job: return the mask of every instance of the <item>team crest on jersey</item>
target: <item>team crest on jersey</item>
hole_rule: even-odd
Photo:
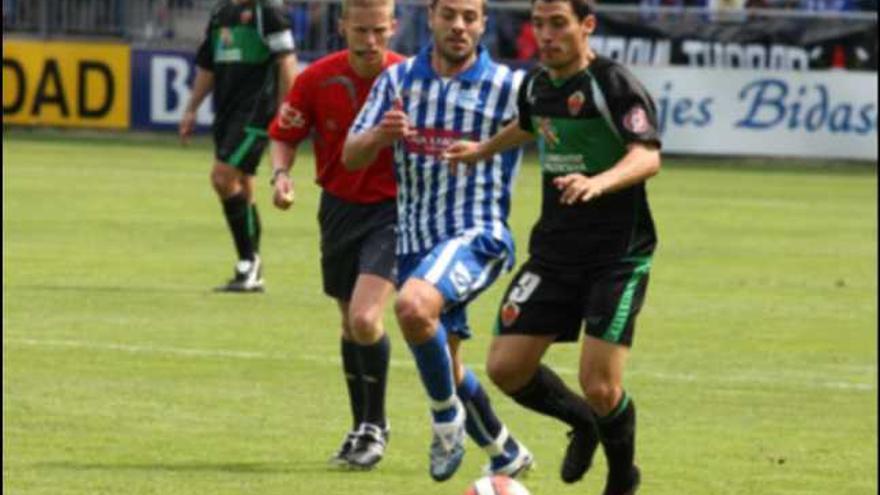
[[[502,307],[500,313],[500,319],[502,324],[506,327],[511,326],[518,318],[520,314],[520,309],[517,303],[511,301],[507,301]]]
[[[586,95],[580,90],[570,95],[567,101],[567,105],[570,115],[575,116],[579,114],[586,100]]]
[[[635,134],[642,134],[650,130],[651,126],[647,113],[641,105],[637,104],[631,108],[623,118],[623,127]]]
[[[248,24],[252,21],[253,17],[253,10],[249,9],[246,9],[241,12],[240,17],[240,23],[243,24]]]

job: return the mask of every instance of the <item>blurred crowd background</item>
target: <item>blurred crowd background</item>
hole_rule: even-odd
[[[216,0],[3,0],[2,8],[4,33],[45,38],[76,37],[120,39],[134,46],[161,47],[180,49],[194,48],[203,34],[208,13]],[[845,23],[877,23],[877,0],[599,0],[597,5],[600,15],[600,36],[606,19],[637,25],[652,26],[660,30],[656,37],[669,36],[677,27],[686,26],[691,30],[705,24],[742,24],[759,19],[765,22],[759,29],[773,29],[797,31],[803,25],[829,20]],[[535,57],[535,44],[528,18],[529,3],[524,1],[489,0],[489,23],[484,42],[494,55],[504,60],[527,63]],[[342,41],[336,32],[335,20],[339,13],[339,0],[285,1],[302,58],[308,60],[342,47]],[[393,47],[404,54],[411,54],[428,41],[425,0],[399,0],[397,8],[401,23]]]

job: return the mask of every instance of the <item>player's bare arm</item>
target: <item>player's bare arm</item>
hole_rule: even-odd
[[[660,156],[660,151],[656,146],[639,143],[629,145],[627,153],[611,168],[597,175],[590,177],[577,173],[565,175],[554,179],[554,185],[561,191],[560,202],[567,205],[571,205],[577,202],[587,202],[604,194],[617,191],[647,180],[658,173],[661,165]]]
[[[458,141],[449,146],[444,152],[444,158],[448,161],[452,173],[457,173],[458,169],[457,165],[461,163],[471,165],[478,161],[484,160],[504,151],[524,144],[534,139],[534,135],[522,129],[517,121],[513,121],[489,139],[481,142],[477,142],[465,140]]]
[[[289,209],[294,202],[295,195],[293,182],[289,175],[291,169],[293,165],[296,154],[296,146],[286,142],[272,139],[270,143],[270,158],[272,165],[272,174],[270,182],[274,190],[273,195],[273,203],[278,209],[285,210]]]
[[[343,149],[342,158],[343,163],[348,170],[356,170],[361,169],[374,162],[379,152],[383,149],[394,144],[398,140],[406,138],[414,133],[408,116],[402,109],[402,103],[398,100],[391,109],[385,113],[378,126],[357,135],[351,135],[347,138]]]
[[[294,53],[288,53],[280,56],[277,60],[278,68],[278,106],[282,104],[292,85],[297,73],[297,59]]]
[[[196,75],[191,95],[183,114],[179,128],[180,139],[183,144],[187,144],[190,137],[195,130],[197,110],[206,97],[212,90],[214,86],[214,75],[212,71],[197,66],[196,71]]]

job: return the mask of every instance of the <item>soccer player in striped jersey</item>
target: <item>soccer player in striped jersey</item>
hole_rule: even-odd
[[[403,60],[403,56],[386,49],[396,26],[393,0],[343,0],[339,29],[349,48],[314,61],[299,75],[269,129],[273,170],[274,204],[281,209],[288,209],[293,201],[293,184],[289,176],[298,145],[313,133],[317,174],[316,181],[322,189],[319,216],[321,235],[321,264],[324,292],[337,301],[342,323],[341,349],[342,365],[347,385],[353,424],[341,447],[331,459],[333,465],[366,469],[374,467],[384,455],[389,429],[385,413],[385,394],[391,345],[382,324],[384,310],[393,290],[396,279],[395,266],[396,186],[393,173],[393,157],[390,149],[382,150],[371,168],[350,173],[341,162],[342,147],[349,128],[368,95],[373,82],[383,69]]]
[[[660,170],[660,143],[655,104],[641,83],[623,66],[591,51],[588,40],[597,25],[590,0],[532,0],[532,22],[537,36],[542,64],[525,78],[518,98],[519,118],[489,140],[478,143],[462,141],[453,144],[444,155],[452,162],[477,162],[537,138],[543,177],[543,201],[541,215],[531,235],[530,256],[509,286],[500,309],[487,367],[493,381],[521,405],[569,424],[572,430],[561,472],[563,482],[576,482],[588,471],[596,447],[601,442],[607,458],[608,471],[603,495],[634,495],[640,483],[641,474],[634,462],[636,422],[634,401],[621,384],[635,329],[635,321],[644,299],[657,238],[644,183]],[[577,342],[584,327],[586,335],[581,348],[579,377],[583,396],[572,391],[541,359],[553,342]]]
[[[481,161],[470,175],[453,175],[441,154],[456,139],[485,139],[516,118],[516,94],[522,75],[492,61],[479,42],[487,22],[483,0],[433,0],[428,9],[433,42],[409,59],[386,70],[375,82],[369,97],[351,129],[343,151],[343,161],[351,170],[367,166],[381,150],[393,145],[397,183],[399,296],[395,305],[397,320],[413,353],[423,384],[430,398],[434,433],[430,454],[430,475],[439,482],[451,478],[463,458],[465,432],[490,455],[487,472],[514,476],[532,466],[532,454],[512,436],[493,411],[489,399],[473,372],[464,367],[458,354],[461,341],[469,336],[465,306],[513,264],[514,246],[507,224],[512,185],[522,159],[518,149]]]

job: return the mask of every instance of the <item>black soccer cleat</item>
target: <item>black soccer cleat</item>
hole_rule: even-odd
[[[349,465],[349,457],[353,451],[360,433],[359,431],[354,430],[347,433],[339,449],[329,458],[328,463],[332,466],[341,467],[345,467]]]
[[[568,432],[569,441],[561,468],[561,478],[564,483],[574,483],[580,480],[591,467],[593,457],[599,443],[599,439],[595,426],[591,423],[587,423]]]
[[[265,292],[264,283],[262,277],[262,265],[260,257],[256,255],[254,260],[241,260],[236,264],[234,277],[224,285],[215,288],[215,292],[252,293]]]
[[[352,450],[347,457],[349,466],[354,469],[368,470],[372,469],[383,459],[386,446],[389,438],[390,430],[388,427],[382,428],[376,425],[368,423],[362,424]]]
[[[609,473],[605,488],[602,493],[605,495],[633,495],[637,492],[641,479],[640,471],[638,467],[633,465],[628,475],[620,479],[612,479]]]

